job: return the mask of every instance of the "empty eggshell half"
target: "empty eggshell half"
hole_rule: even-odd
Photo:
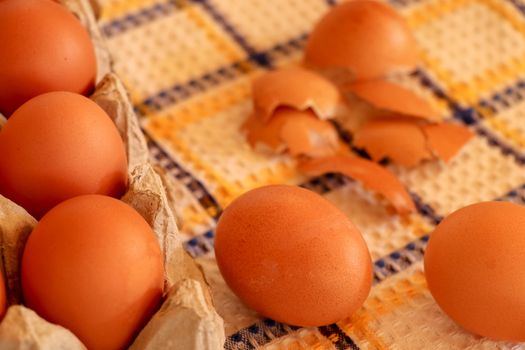
[[[391,7],[381,2],[370,0],[355,0],[341,3],[330,10],[315,26],[306,44],[304,61],[307,66],[322,70],[332,70],[336,69],[349,71],[353,80],[370,79],[387,76],[397,71],[414,69],[418,61],[418,53],[415,39],[410,29],[403,18]]]
[[[427,147],[427,141],[423,132],[418,124],[407,118],[383,118],[370,120],[354,134],[354,146],[365,149],[374,161],[378,161],[387,158],[397,164],[408,167],[413,167],[423,160],[432,158],[432,154]]]
[[[344,174],[362,183],[365,188],[376,192],[385,197],[399,214],[404,215],[414,212],[416,208],[412,198],[398,178],[391,172],[379,165],[371,161],[355,156],[349,156],[339,155],[330,157],[306,160],[299,164],[299,169],[307,175],[316,176],[332,172]]]
[[[388,112],[393,112],[397,115],[400,115],[417,118],[435,122],[441,121],[441,117],[428,101],[406,88],[396,83],[385,80],[370,80],[346,84],[343,89],[351,93],[378,109]],[[388,113],[377,113],[388,117]]]
[[[322,76],[314,72],[298,67],[290,67],[268,72],[264,74],[254,81],[252,88],[255,113],[259,116],[266,122],[270,120],[276,108],[284,106],[302,110],[311,109],[321,119],[333,118],[342,104],[342,99],[338,89],[328,80]]]
[[[458,124],[448,123],[442,123],[440,124],[433,124],[423,125],[422,129],[426,136],[428,145],[429,147],[436,156],[446,162],[450,160],[473,136],[472,131],[466,127]]]

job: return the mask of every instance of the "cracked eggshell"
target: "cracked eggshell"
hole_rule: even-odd
[[[397,164],[408,167],[413,167],[423,160],[432,158],[432,155],[427,146],[427,140],[420,126],[412,120],[405,118],[384,118],[370,120],[354,134],[354,146],[365,149],[374,161],[378,161],[387,158]]]
[[[304,155],[311,157],[319,157],[333,155],[337,153],[341,147],[338,134],[334,126],[331,122],[318,119],[312,111],[298,111],[290,109],[283,109],[276,113],[276,117],[284,117],[286,119],[280,130],[280,138],[285,144],[290,154],[294,156]]]
[[[251,115],[247,119],[241,126],[241,130],[245,132],[247,140],[251,147],[264,153],[268,152],[273,153],[280,153],[284,151],[286,147],[280,136],[280,131],[286,120],[284,117],[273,117],[268,123],[264,123],[263,120],[255,115]]]
[[[278,107],[291,107],[301,111],[309,109],[312,109],[319,119],[328,119],[334,117],[337,113],[342,103],[342,99],[339,91],[336,86],[322,76],[314,72],[298,67],[289,67],[267,72],[255,80],[252,87],[255,112],[264,122],[268,122]]]
[[[458,153],[461,148],[474,136],[471,130],[464,126],[452,123],[444,123],[440,124],[430,124],[422,126],[422,129],[426,136],[429,147],[437,157],[447,162]]]
[[[304,161],[299,164],[299,170],[308,175],[313,176],[318,176],[327,173],[336,172],[350,177],[362,183],[364,187],[385,197],[388,201],[400,215],[405,215],[416,211],[415,205],[410,195],[398,178],[391,172],[379,165],[371,161],[355,156],[339,155],[335,156],[308,160]]]
[[[355,82],[350,84],[345,84],[342,89],[349,92],[378,109],[388,112],[393,112],[397,115],[401,115],[436,122],[441,121],[441,117],[428,101],[406,88],[396,83],[385,80],[372,80],[368,81]]]
[[[414,69],[418,61],[418,55],[416,41],[410,29],[403,18],[391,7],[381,2],[370,0],[355,0],[341,3],[330,10],[315,26],[307,41],[304,60],[306,65],[323,71],[337,69],[349,73],[352,80],[370,79],[387,76],[397,71]]]

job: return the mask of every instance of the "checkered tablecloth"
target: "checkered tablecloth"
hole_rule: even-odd
[[[264,70],[299,62],[305,41],[315,21],[335,3],[323,0],[200,0],[189,1],[129,0],[100,0],[101,10],[100,26],[107,39],[115,67],[130,93],[148,139],[152,158],[177,179],[177,215],[187,249],[202,267],[211,286],[217,309],[225,321],[228,349],[408,349],[525,349],[525,344],[498,343],[468,334],[442,314],[428,292],[421,263],[428,235],[444,215],[470,203],[494,199],[525,203],[525,4],[518,0],[392,0],[391,4],[408,20],[422,50],[422,65],[407,80],[407,84],[423,93],[439,106],[444,116],[464,122],[477,135],[449,165],[430,162],[409,170],[394,166],[389,166],[407,186],[417,203],[418,213],[403,219],[386,211],[377,198],[351,179],[335,176],[306,179],[296,172],[294,160],[287,156],[268,156],[253,152],[239,131],[239,126],[250,112],[250,81]],[[299,184],[320,193],[346,213],[360,229],[369,246],[374,262],[374,286],[363,308],[350,318],[333,325],[316,328],[297,328],[265,319],[243,306],[225,285],[218,271],[213,252],[214,225],[222,209],[243,191],[266,184],[283,183]]]

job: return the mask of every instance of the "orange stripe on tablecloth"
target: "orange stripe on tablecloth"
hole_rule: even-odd
[[[414,272],[410,275],[392,284],[386,284],[389,282],[384,282],[375,286],[374,292],[378,290],[379,294],[377,297],[369,298],[361,309],[349,319],[338,323],[339,326],[350,336],[356,335],[359,341],[366,341],[372,344],[377,349],[387,349],[389,348],[381,337],[377,333],[370,329],[370,322],[376,320],[381,316],[391,313],[395,309],[427,291],[426,281],[422,269]],[[380,300],[381,288],[387,288],[384,290],[394,291],[390,300],[386,303]],[[395,291],[401,288],[407,289],[400,293]]]

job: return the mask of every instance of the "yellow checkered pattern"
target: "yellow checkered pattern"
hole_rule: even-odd
[[[427,235],[444,215],[470,203],[498,198],[523,203],[525,178],[525,6],[522,0],[392,0],[391,4],[404,16],[414,32],[421,51],[422,62],[419,70],[403,82],[436,104],[447,118],[455,118],[470,126],[477,135],[450,164],[426,163],[412,170],[390,166],[417,199],[419,212],[403,220],[387,211],[378,198],[353,181],[335,176],[310,181],[296,172],[294,160],[287,156],[264,155],[253,151],[239,131],[239,126],[251,111],[250,81],[264,70],[300,61],[305,40],[314,23],[334,4],[324,0],[100,0],[101,9],[100,26],[106,37],[116,71],[127,86],[158,163],[174,174],[179,197],[177,211],[180,228],[187,242],[187,247],[207,275],[218,310],[225,321],[228,349],[415,349],[525,349],[525,345],[492,342],[464,332],[444,315],[433,301],[426,287],[421,261]],[[376,283],[363,308],[349,319],[327,327],[299,329],[267,320],[242,305],[226,286],[217,269],[212,250],[213,230],[218,212],[236,197],[249,189],[271,183],[305,184],[341,208],[361,230],[376,262]]]

